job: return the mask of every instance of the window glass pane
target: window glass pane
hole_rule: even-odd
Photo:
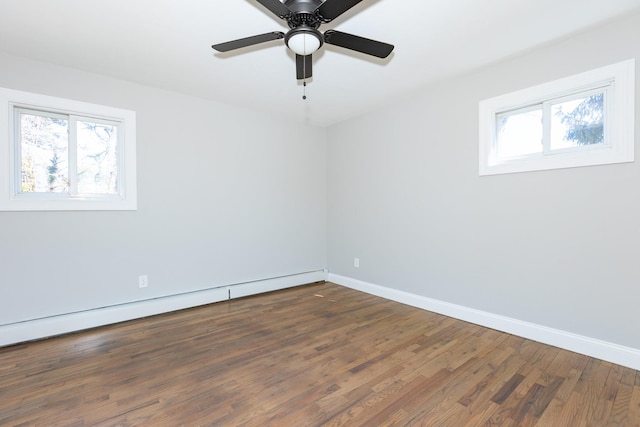
[[[604,93],[599,93],[591,96],[587,96],[572,100],[551,105],[551,128],[550,149],[555,150],[597,144],[602,144],[604,141]]]
[[[527,111],[519,111],[497,114],[497,154],[499,158],[508,158],[528,155],[542,152],[543,148],[542,143],[543,136],[542,113],[542,108],[530,109]]]
[[[24,193],[42,192],[53,193],[62,193],[67,192],[69,183],[68,174],[68,120],[59,118],[35,114],[20,113],[20,128],[21,182],[20,191]]]
[[[118,161],[117,150],[118,130],[117,126],[112,124],[94,123],[90,121],[77,121],[77,134],[78,194],[118,194]]]

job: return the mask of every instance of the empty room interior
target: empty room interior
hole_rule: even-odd
[[[188,0],[184,1],[0,0],[0,426],[198,426],[424,425],[429,426],[640,426],[640,250],[640,167],[634,156],[640,119],[637,61],[640,56],[640,0],[407,1],[375,0]]]

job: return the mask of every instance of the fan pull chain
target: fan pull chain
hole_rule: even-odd
[[[306,63],[307,63],[306,59],[302,58],[304,59],[303,64],[303,74],[305,77],[305,79],[303,81],[303,95],[302,99],[305,100],[307,99],[306,94],[306,75],[307,77],[306,68]],[[303,39],[304,48],[305,54],[306,52],[306,42],[307,38],[305,36]]]
[[[306,65],[307,61],[305,59],[303,62],[303,76],[305,76],[305,78],[303,81],[303,94],[302,99],[305,100],[307,99],[306,94],[306,74],[307,76],[306,69]],[[305,51],[306,49],[306,37],[303,41],[305,44]]]

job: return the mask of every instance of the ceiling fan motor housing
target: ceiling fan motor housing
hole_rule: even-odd
[[[313,14],[323,2],[322,0],[286,0],[284,3],[294,14],[299,13],[304,13]]]

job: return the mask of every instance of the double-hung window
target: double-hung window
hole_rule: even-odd
[[[634,61],[631,60],[527,89],[482,101],[480,105],[480,175],[486,175],[634,161]]]
[[[0,89],[0,121],[6,120],[6,126],[0,126],[0,158],[7,167],[0,178],[0,210],[136,210],[135,161],[135,112],[75,101],[4,89]]]

